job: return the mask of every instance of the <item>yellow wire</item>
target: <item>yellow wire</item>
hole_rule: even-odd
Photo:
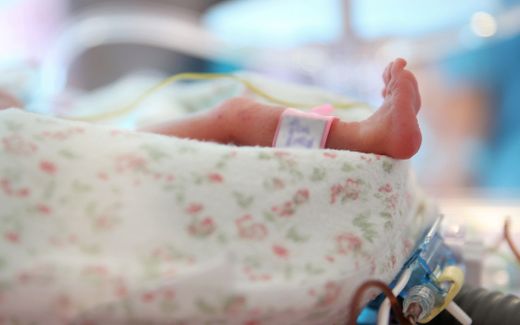
[[[317,105],[316,103],[312,104],[297,103],[283,100],[270,95],[259,88],[249,81],[236,75],[215,73],[181,73],[169,77],[148,89],[133,101],[129,104],[117,110],[96,114],[89,115],[78,117],[69,117],[69,119],[88,121],[100,121],[120,117],[135,110],[146,98],[161,90],[167,86],[179,80],[202,80],[225,79],[231,79],[239,82],[247,88],[251,92],[271,102],[282,106],[289,107],[309,108]],[[370,107],[367,104],[359,102],[334,102],[329,104],[338,109],[346,109],[356,107]]]

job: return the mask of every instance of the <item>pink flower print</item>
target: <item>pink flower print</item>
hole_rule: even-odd
[[[251,267],[247,267],[247,266],[243,268],[243,272],[248,276],[249,280],[253,282],[260,281],[265,281],[263,282],[269,281],[273,278],[272,277],[271,275],[266,273],[260,274],[255,273],[255,272]]]
[[[124,284],[122,284],[117,286],[116,285],[115,293],[117,297],[122,298],[126,297],[128,294],[128,290]]]
[[[344,193],[346,197],[355,200],[359,197],[360,190],[359,189],[360,185],[360,181],[358,180],[354,180],[350,178],[348,178],[345,183],[345,193]]]
[[[392,264],[390,264],[392,268],[395,268],[397,260],[396,256],[392,254],[390,258],[390,263]]]
[[[279,206],[273,206],[271,209],[271,210],[279,215],[279,216],[284,217],[288,217],[292,216],[295,212],[295,208],[293,202],[289,201],[288,201],[283,204]]]
[[[70,234],[67,239],[69,243],[73,244],[77,243],[78,239],[77,235],[73,234]]]
[[[333,152],[324,152],[323,155],[325,158],[335,159],[337,156],[337,154]]]
[[[148,292],[144,292],[141,297],[141,300],[145,303],[150,303],[154,301],[155,299],[155,293],[150,291]]]
[[[52,211],[50,207],[45,204],[41,203],[36,206],[37,211],[41,213],[42,214],[47,215],[51,214]]]
[[[361,155],[361,159],[367,162],[367,163],[371,163],[372,162],[372,158],[369,157],[365,155]]]
[[[4,179],[0,179],[0,186],[6,195],[12,195],[12,188],[9,180]]]
[[[285,247],[278,245],[273,245],[272,247],[273,253],[279,257],[283,258],[285,259],[289,257],[289,252]]]
[[[201,221],[196,221],[196,220],[191,223],[188,228],[188,232],[193,236],[198,237],[206,237],[210,235],[215,231],[216,227],[215,223],[212,218],[208,217],[207,217]]]
[[[208,180],[212,183],[222,183],[223,181],[223,176],[221,174],[217,173],[211,173],[207,175]]]
[[[18,135],[13,135],[2,138],[2,142],[5,152],[16,155],[25,156],[29,155],[33,153],[37,150],[37,146]]]
[[[336,202],[338,196],[343,190],[343,186],[340,184],[336,184],[332,186],[330,190],[331,198],[330,203],[333,204]]]
[[[132,171],[141,170],[145,168],[146,166],[146,160],[142,157],[136,154],[132,153],[127,153],[129,154],[124,154],[117,157],[116,160],[116,169],[118,172],[122,172],[128,170]]]
[[[115,137],[119,135],[123,135],[124,133],[124,132],[120,130],[115,129],[110,131],[110,135],[113,137]]]
[[[93,221],[93,225],[95,229],[100,230],[109,230],[113,228],[116,224],[116,218],[107,216],[108,215],[103,215],[96,217]]]
[[[383,186],[382,185],[379,189],[379,192],[389,193],[392,192],[392,186],[388,183]]]
[[[283,158],[291,155],[287,152],[283,151],[277,151],[273,153],[275,154],[274,155],[279,158]]]
[[[63,246],[63,240],[57,236],[52,236],[48,238],[48,242],[53,246],[58,247]]]
[[[65,140],[71,137],[72,135],[77,134],[84,133],[84,129],[80,127],[73,127],[75,128],[71,128],[63,129],[59,131],[45,131],[41,133],[42,138],[43,137],[61,141]]]
[[[20,235],[16,232],[12,231],[8,231],[4,233],[4,237],[8,242],[15,243],[19,243],[20,241]]]
[[[246,215],[237,219],[235,223],[238,230],[239,237],[244,239],[259,240],[264,240],[267,236],[267,229],[265,225],[258,223],[253,223],[252,219],[253,219],[251,215]]]
[[[325,292],[323,296],[319,299],[318,304],[320,306],[327,306],[335,303],[337,300],[339,296],[341,291],[341,287],[337,284],[333,282],[329,282],[325,284]]]
[[[193,215],[198,213],[198,212],[202,211],[204,207],[202,204],[198,203],[192,203],[185,209],[186,213]]]
[[[98,178],[104,181],[107,181],[109,178],[108,174],[104,172],[99,172],[97,176],[98,176]]]
[[[123,298],[127,296],[128,294],[128,289],[126,286],[124,279],[120,277],[118,277],[112,279],[113,292],[115,296],[119,298]]]
[[[408,239],[404,239],[403,241],[403,245],[405,253],[407,254],[411,251],[413,247],[413,242]]]
[[[260,325],[261,323],[259,321],[255,320],[249,320],[245,322],[244,321],[243,325]]]
[[[168,254],[166,252],[162,247],[158,247],[153,250],[151,254],[153,258],[162,259],[166,257],[164,256]],[[167,258],[164,260],[168,260]]]
[[[59,310],[60,310],[63,312],[64,312],[71,307],[72,307],[73,303],[69,296],[64,294],[62,294],[56,298],[55,303]]]
[[[17,277],[19,282],[23,284],[26,284],[30,282],[32,278],[31,274],[27,272],[23,271],[19,273]]]
[[[164,300],[166,300],[170,301],[174,300],[176,295],[174,290],[170,288],[169,288],[162,290],[161,294]]]
[[[91,274],[100,276],[104,276],[108,275],[109,271],[107,267],[103,265],[91,265],[86,267],[85,267],[83,271],[86,274]]]
[[[370,273],[369,271],[370,276],[373,276],[375,274],[377,266],[376,265],[375,259],[376,258],[372,257],[370,259],[369,257]]]
[[[293,202],[297,205],[302,204],[308,201],[309,197],[309,190],[305,188],[306,189],[301,189],[297,191],[295,195],[293,197]]]
[[[22,188],[16,192],[16,196],[22,198],[29,196],[30,192],[31,191],[27,188]]]
[[[18,189],[13,188],[9,180],[4,179],[0,179],[0,187],[7,196],[15,196],[20,198],[24,198],[29,196],[30,194],[30,190],[26,187]]]
[[[42,171],[50,175],[56,174],[55,173],[57,169],[56,165],[52,162],[45,160],[43,161],[41,161],[39,166]]]
[[[277,189],[283,189],[285,186],[285,184],[283,180],[275,177],[275,178],[272,179],[272,183],[274,188]]]
[[[349,178],[342,184],[336,184],[331,187],[330,191],[331,199],[329,203],[334,204],[339,196],[342,202],[348,200],[356,200],[360,197],[362,181],[359,179],[355,179]]]
[[[338,253],[342,254],[343,255],[347,254],[350,252],[356,252],[360,250],[362,246],[362,241],[360,237],[350,233],[345,233],[336,237],[336,242]]]
[[[285,188],[285,183],[283,179],[277,177],[273,177],[273,178],[266,179],[266,180],[263,184],[266,189],[271,190],[279,190]]]

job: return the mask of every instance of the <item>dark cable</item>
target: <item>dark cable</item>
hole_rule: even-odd
[[[356,325],[356,321],[358,317],[360,311],[360,307],[363,297],[364,293],[369,289],[373,287],[380,289],[389,300],[391,305],[391,307],[400,324],[407,325],[414,325],[414,323],[410,322],[404,315],[402,311],[402,307],[396,297],[392,292],[390,288],[383,282],[378,280],[370,280],[363,283],[356,291],[351,301],[348,320],[347,325]]]
[[[454,300],[473,320],[473,325],[520,325],[520,298],[512,295],[508,295],[498,292],[494,292],[481,288],[473,288],[468,286],[464,286]],[[442,311],[438,316],[428,323],[428,325],[461,325],[451,314],[446,311]]]

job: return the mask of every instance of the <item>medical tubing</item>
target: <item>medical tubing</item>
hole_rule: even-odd
[[[461,290],[454,300],[458,305],[463,310],[471,317],[474,325],[494,325],[498,324],[505,325],[516,325],[520,324],[520,298],[516,296],[490,291],[486,289],[463,286]],[[427,324],[436,325],[450,325],[460,324],[455,318],[446,311],[444,311]]]
[[[185,80],[192,80],[190,81],[203,80],[228,79],[237,81],[252,93],[272,103],[287,107],[310,108],[324,103],[298,103],[282,99],[274,96],[265,91],[246,78],[240,76],[235,74],[211,73],[180,73],[171,76],[161,81],[145,91],[127,105],[112,111],[89,115],[81,116],[63,116],[63,118],[86,121],[101,121],[121,117],[136,110],[143,101],[166,87],[178,81]],[[361,102],[331,102],[330,105],[337,109],[347,109],[356,107],[371,108],[368,104]]]

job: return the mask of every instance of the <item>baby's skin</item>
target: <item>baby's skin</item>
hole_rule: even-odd
[[[325,148],[348,150],[386,155],[398,159],[406,159],[412,157],[419,149],[422,138],[416,117],[421,105],[421,101],[415,76],[409,71],[405,69],[406,61],[399,58],[390,63],[386,68],[383,75],[385,86],[382,93],[384,100],[380,108],[367,119],[360,122],[347,122],[336,120],[332,124]],[[220,106],[210,111],[178,120],[174,120],[142,130],[171,136],[246,146],[271,146],[273,141],[280,117],[285,108],[262,104],[246,98],[234,98],[225,102]],[[0,92],[0,109],[19,105],[13,97]]]
[[[380,108],[366,120],[359,122],[345,122],[337,120],[333,122],[326,144],[326,148],[348,150],[386,155],[394,158],[405,159],[412,157],[419,149],[422,138],[416,117],[421,105],[421,101],[415,76],[409,71],[405,69],[406,61],[399,58],[390,63],[386,68],[383,75],[385,86],[382,93],[384,101]],[[179,137],[249,146],[271,146],[273,141],[279,120],[284,108],[262,104],[246,98],[235,98],[228,101],[211,111],[184,119],[167,122],[147,129],[149,131]]]

